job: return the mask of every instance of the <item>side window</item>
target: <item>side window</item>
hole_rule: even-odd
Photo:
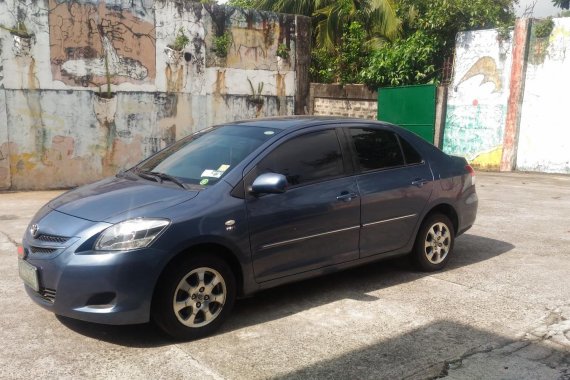
[[[398,139],[394,133],[389,131],[369,128],[349,128],[350,136],[354,146],[358,162],[362,171],[372,170],[400,166],[404,165],[404,160]]]
[[[404,154],[406,165],[417,164],[422,163],[423,160],[419,153],[413,148],[411,144],[407,142],[404,138],[400,137],[399,138]]]
[[[342,156],[338,139],[334,129],[310,133],[296,137],[280,145],[261,161],[257,166],[257,173],[273,172],[282,174],[286,176],[290,185],[298,185],[341,175],[344,171]]]

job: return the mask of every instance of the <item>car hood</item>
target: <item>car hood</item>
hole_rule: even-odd
[[[48,204],[50,208],[69,215],[97,222],[115,222],[117,218],[121,220],[153,214],[160,210],[165,209],[194,198],[199,192],[187,190],[164,184],[155,183],[144,180],[133,180],[115,177],[102,180],[70,191],[53,200]]]

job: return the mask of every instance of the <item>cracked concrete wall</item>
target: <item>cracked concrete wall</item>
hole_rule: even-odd
[[[6,0],[0,2],[0,143],[0,189],[45,189],[75,186],[90,182],[132,165],[183,136],[214,124],[240,119],[294,114],[296,108],[303,108],[305,93],[298,94],[297,70],[305,76],[306,62],[297,56],[309,56],[308,44],[297,39],[310,37],[310,24],[302,17],[172,0],[130,2],[125,0]],[[179,52],[171,48],[180,32],[188,37],[189,43]],[[222,43],[228,37],[227,47]]]

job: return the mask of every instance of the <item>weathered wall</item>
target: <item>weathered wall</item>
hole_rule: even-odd
[[[517,170],[565,173],[570,173],[570,124],[568,114],[568,92],[570,88],[570,58],[568,54],[570,50],[570,18],[554,18],[555,26],[549,38],[537,38],[531,33],[528,64],[525,81],[525,88],[520,127],[516,165]]]
[[[443,141],[443,149],[446,153],[463,156],[476,166],[489,169],[498,169],[501,162],[504,126],[506,118],[512,59],[512,38],[504,40],[500,39],[496,30],[483,30],[459,33],[456,42],[456,56],[452,83],[448,91],[447,113]]]
[[[124,0],[96,0],[74,1],[50,0],[0,0],[0,25],[10,29],[23,22],[31,38],[23,38],[13,31],[0,30],[0,189],[40,189],[74,186],[93,181],[137,162],[177,139],[209,125],[238,119],[277,115],[289,115],[305,107],[307,90],[298,91],[297,63],[301,62],[301,74],[306,76],[306,63],[297,56],[309,56],[308,43],[297,44],[298,37],[310,37],[309,24],[303,17],[242,10],[235,8],[170,0],[132,2]],[[191,41],[181,53],[169,48],[181,28]],[[225,55],[213,51],[217,41],[225,34],[232,39]],[[113,99],[103,99],[98,95],[106,93],[108,83],[113,94]],[[286,54],[277,55],[279,46]]]
[[[310,87],[309,110],[309,114],[320,115],[330,115],[371,119],[376,119],[377,115],[378,100],[376,92],[369,91],[364,85],[353,85],[323,84],[311,83]]]

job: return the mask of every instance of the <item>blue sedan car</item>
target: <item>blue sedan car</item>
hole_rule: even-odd
[[[28,294],[37,304],[62,316],[106,324],[133,324],[154,320],[166,333],[181,339],[195,339],[211,333],[227,318],[236,298],[271,287],[399,255],[411,255],[419,268],[430,272],[444,267],[451,256],[455,238],[474,225],[478,203],[474,172],[463,158],[449,156],[406,130],[390,124],[354,119],[291,117],[235,122],[206,129],[179,141],[117,176],[69,191],[44,206],[32,219],[20,249],[19,271]]]

